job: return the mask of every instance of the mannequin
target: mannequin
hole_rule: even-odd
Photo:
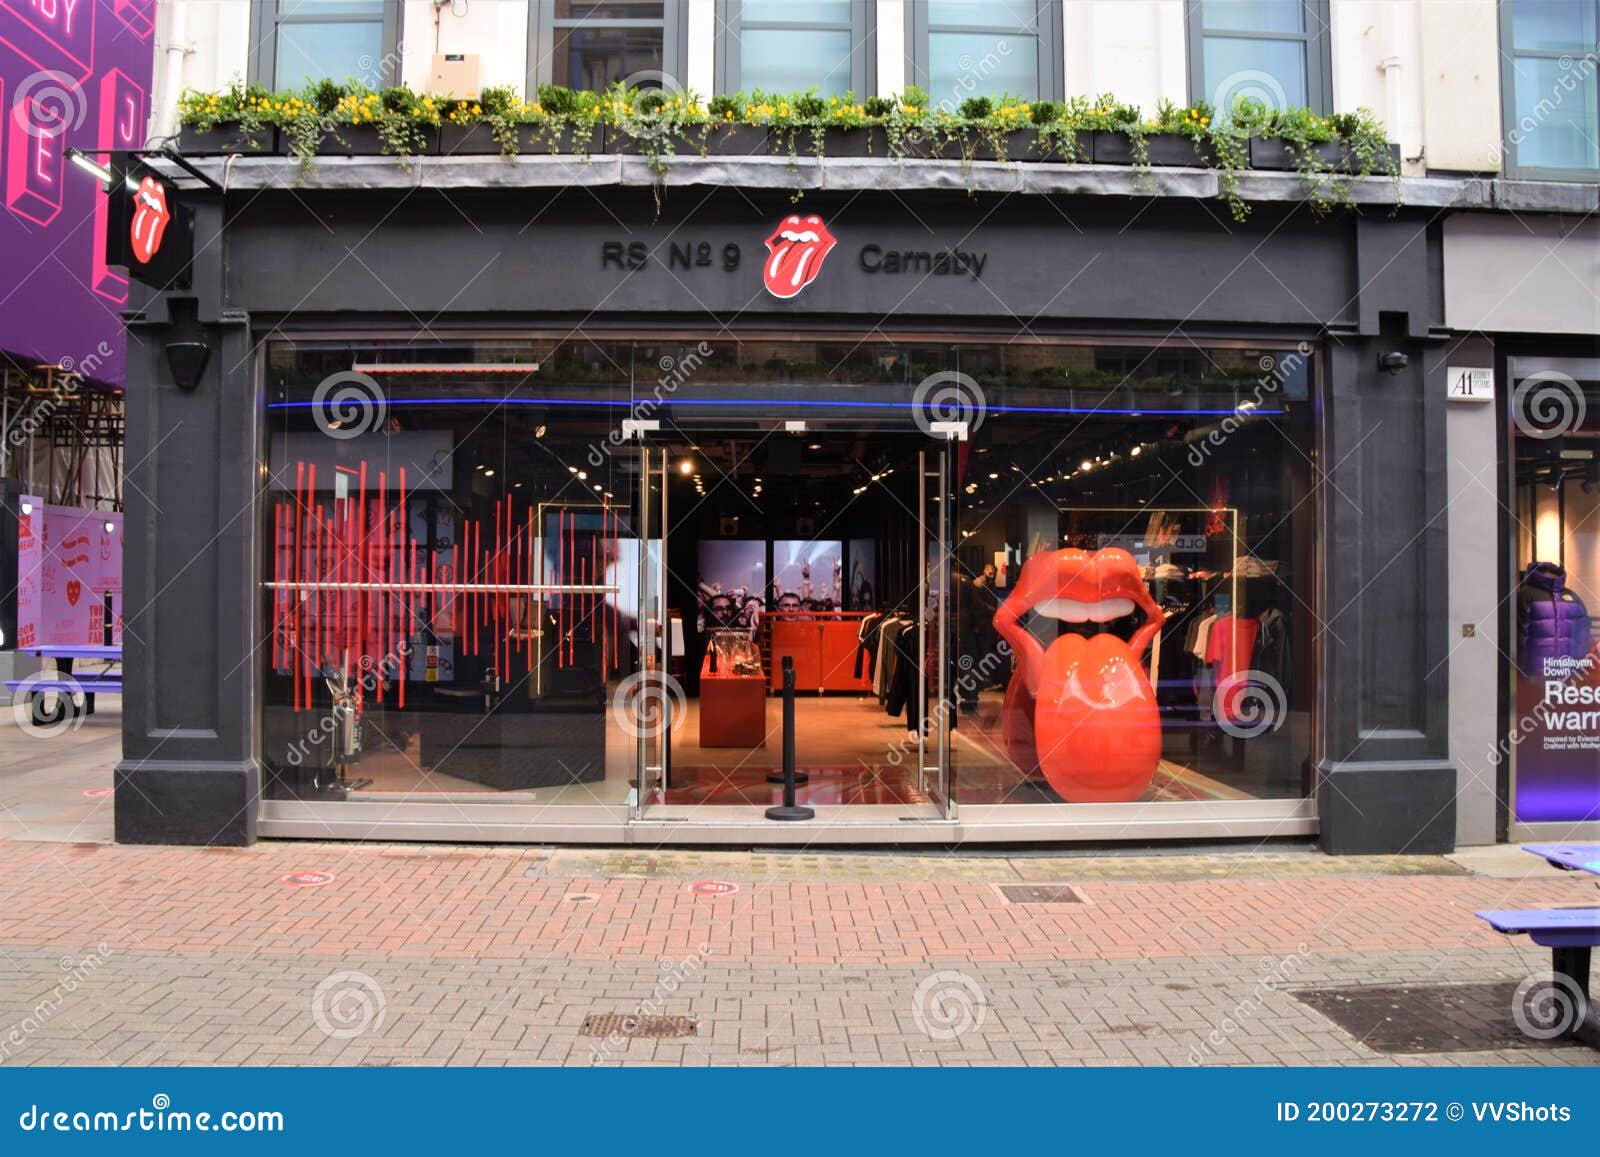
[[[1139,799],[1148,788],[1161,757],[1161,727],[1156,701],[1142,658],[1165,619],[1145,585],[1132,554],[1110,546],[1094,552],[1071,548],[1033,555],[1023,566],[1015,587],[994,616],[995,628],[1013,650],[1017,666],[1002,709],[1002,734],[1012,759],[1025,773],[1037,767],[1056,792],[1068,802],[1125,802]],[[1133,613],[1136,608],[1146,616],[1127,642],[1108,631],[1094,634],[1062,633],[1046,649],[1020,621],[1030,611],[1068,623],[1103,624]]]

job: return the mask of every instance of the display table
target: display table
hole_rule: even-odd
[[[699,722],[699,744],[703,747],[760,747],[766,745],[766,676],[760,673],[741,675],[725,671],[711,672],[709,654],[702,665],[700,676]]]
[[[864,613],[842,612],[780,612],[769,614],[772,690],[781,690],[782,661],[787,656],[794,661],[796,688],[801,691],[861,691],[870,687],[870,680],[855,675],[855,661],[860,623]]]

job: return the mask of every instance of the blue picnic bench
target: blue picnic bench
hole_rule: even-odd
[[[122,694],[122,646],[86,645],[55,645],[19,648],[20,652],[36,656],[50,664],[49,669],[25,678],[5,681],[6,688],[14,694],[23,694],[28,702],[30,718],[34,724],[44,726],[58,722],[81,709],[85,714],[93,714],[95,694]],[[73,664],[80,660],[98,662],[104,665],[96,671],[74,671]],[[56,693],[55,711],[46,710],[46,695]],[[84,699],[81,708],[73,697],[81,693]]]
[[[1551,948],[1553,973],[1570,981],[1569,991],[1576,994],[1580,1004],[1565,1035],[1600,1049],[1600,1019],[1589,991],[1592,949],[1600,945],[1600,907],[1565,907],[1544,909],[1478,911],[1476,915],[1498,931],[1508,935],[1527,934],[1536,945]],[[1523,849],[1564,870],[1589,872],[1600,877],[1600,845],[1564,844],[1526,845]]]

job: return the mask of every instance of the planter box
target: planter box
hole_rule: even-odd
[[[988,134],[969,130],[965,134],[943,139],[930,139],[917,140],[907,137],[907,155],[924,157],[930,159],[988,161],[1015,161],[1042,160],[1046,158],[1039,150],[1038,131],[1032,128],[1014,130],[1001,134],[999,150]]]
[[[1179,134],[1160,133],[1146,136],[1145,141],[1149,166],[1154,167],[1204,167],[1211,163],[1212,157],[1209,145]],[[1132,166],[1135,162],[1131,137],[1124,132],[1095,132],[1093,136],[1093,155],[1096,164]]]
[[[203,131],[187,126],[179,128],[178,149],[185,154],[273,154],[277,152],[277,133],[275,127],[270,126],[251,132],[244,131],[235,123],[218,123],[211,130]]]
[[[364,124],[360,125],[337,125],[323,137],[317,148],[317,156],[377,156],[392,155],[385,152],[382,139],[375,125]],[[424,142],[412,155],[424,156],[437,154],[439,146],[439,130],[435,128],[425,128],[422,133]]]
[[[657,138],[639,137],[610,126],[605,131],[605,151],[609,153],[650,156],[658,153],[664,162],[670,164],[674,158],[697,157],[701,155],[702,139],[698,128],[686,136],[677,132],[668,132]],[[712,152],[709,137],[705,141],[708,153]]]
[[[1400,172],[1401,158],[1401,146],[1397,143],[1389,143],[1387,149],[1394,174]],[[1347,146],[1340,145],[1343,150],[1342,166],[1346,171],[1353,172],[1359,171],[1360,161],[1350,153]],[[1374,167],[1371,175],[1386,175],[1382,169]]]
[[[971,159],[989,161],[1002,160],[1009,161],[1042,160],[1038,147],[1038,132],[1034,127],[1009,131],[999,135],[999,149],[990,133],[976,133],[970,143]]]
[[[866,126],[857,128],[826,127],[823,132],[823,157],[866,157],[885,158],[889,156],[887,131],[882,126]]]
[[[489,125],[480,123],[469,125],[442,125],[439,130],[438,154],[446,156],[469,156],[500,155],[502,149]]]
[[[704,140],[704,151],[707,156],[737,156],[768,155],[771,150],[769,135],[766,127],[738,124],[712,126]]]
[[[548,126],[531,124],[519,126],[519,150],[521,155],[595,155],[607,151],[606,132],[598,125],[582,130],[570,125],[564,125],[552,133]]]
[[[1297,153],[1293,146],[1281,139],[1252,137],[1249,143],[1249,159],[1252,168],[1267,170],[1292,171],[1297,169]],[[1322,142],[1312,146],[1311,151],[1325,167],[1334,170],[1341,170],[1343,165],[1342,145],[1338,142]]]
[[[1050,137],[1048,146],[1041,140],[1037,150],[1033,155],[1033,159],[1047,160],[1060,163],[1071,163],[1086,164],[1094,162],[1094,139],[1097,134],[1080,130],[1074,132],[1070,143],[1064,133],[1056,133]]]

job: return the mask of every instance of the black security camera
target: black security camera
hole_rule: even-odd
[[[1378,366],[1381,371],[1393,375],[1397,375],[1409,367],[1409,356],[1402,352],[1392,351],[1378,355]]]
[[[165,350],[169,367],[176,385],[185,390],[197,388],[208,361],[210,349],[202,342],[174,342],[166,345]]]

